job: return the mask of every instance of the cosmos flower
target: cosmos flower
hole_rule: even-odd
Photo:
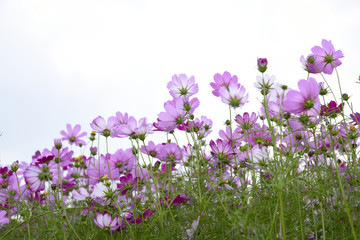
[[[233,155],[234,155],[232,147],[233,142],[231,140],[227,142],[221,139],[217,139],[216,142],[216,144],[212,139],[209,144],[211,148],[211,154],[214,158],[216,163],[229,163]]]
[[[153,125],[151,123],[147,123],[147,118],[141,118],[138,124],[134,117],[130,116],[127,123],[118,125],[116,132],[119,137],[127,137],[138,138],[138,137],[142,140],[144,140],[147,134],[151,134],[152,132]]]
[[[223,88],[223,86],[228,89],[229,85],[232,84],[238,84],[238,79],[236,75],[231,76],[231,75],[229,72],[225,71],[222,75],[218,73],[214,75],[214,80],[215,82],[210,83],[211,86],[214,90],[212,92],[214,96],[219,97],[220,95],[219,91],[222,86]]]
[[[116,135],[116,128],[118,124],[118,119],[117,121],[116,117],[109,117],[107,121],[103,118],[103,117],[99,116],[98,117],[94,119],[90,125],[94,132],[99,133],[104,136],[107,137],[112,136],[110,137],[115,137]]]
[[[81,126],[78,124],[74,126],[74,128],[69,124],[66,125],[67,131],[67,132],[63,130],[59,133],[63,136],[62,140],[66,140],[68,141],[70,145],[74,144],[77,146],[82,145],[86,145],[86,141],[79,139],[87,135],[87,133],[85,132],[80,133],[81,129]]]
[[[328,74],[332,74],[334,68],[341,65],[342,63],[339,59],[344,57],[344,56],[341,50],[334,51],[336,50],[331,42],[324,39],[322,41],[322,47],[318,46],[313,47],[311,50],[314,55],[315,59],[315,62],[319,62],[320,66],[322,72]]]
[[[37,192],[45,189],[45,182],[48,181],[52,180],[52,172],[54,172],[54,169],[48,167],[48,166],[44,164],[40,165],[32,165],[27,168],[24,172],[23,174],[25,179],[25,183],[29,185],[29,189],[33,192]]]
[[[118,216],[114,217],[114,219],[112,219],[111,215],[107,214],[109,213],[102,214],[98,213],[96,217],[95,219],[94,217],[94,222],[101,228],[107,230],[109,230],[114,231],[118,229],[120,225],[119,226]]]
[[[298,85],[300,91],[291,90],[286,94],[284,104],[284,109],[291,113],[298,114],[308,110],[314,107],[318,112],[320,109],[320,105],[319,94],[320,88],[318,83],[315,79],[310,77],[308,81],[306,80],[299,80]]]
[[[334,117],[338,116],[338,113],[341,113],[343,110],[344,103],[337,105],[335,101],[331,101],[327,104],[329,105],[322,105],[321,107],[320,116],[329,116],[334,118]]]
[[[117,184],[114,182],[109,183],[111,184],[100,182],[94,186],[94,189],[91,195],[91,197],[95,199],[98,202],[105,205],[108,205],[111,201],[114,195],[117,190]]]
[[[193,76],[192,75],[189,79],[185,74],[179,74],[179,76],[175,74],[172,78],[172,82],[171,80],[167,85],[168,90],[169,89],[171,95],[175,98],[177,98],[182,97],[187,98],[197,93],[198,91],[198,84],[195,84],[195,81]]]
[[[276,77],[273,75],[271,76],[267,74],[265,74],[264,78],[260,76],[257,76],[256,78],[256,82],[254,84],[255,87],[260,90],[262,94],[266,94],[272,89],[272,85],[274,84]]]
[[[245,112],[242,117],[239,113],[235,118],[235,122],[237,122],[243,131],[244,130],[248,130],[252,128],[255,125],[258,118],[259,117],[255,114],[257,113],[252,112],[251,117],[248,112]]]
[[[222,86],[224,87],[220,87],[219,92],[222,102],[223,102],[234,108],[236,108],[244,106],[244,104],[248,102],[248,94],[245,94],[245,87],[239,84],[231,83],[230,83],[228,87]]]
[[[183,101],[181,98],[177,98],[172,100],[165,103],[164,106],[166,112],[162,112],[158,114],[158,122],[154,123],[154,127],[161,131],[165,131],[168,132],[172,131],[177,127],[181,125],[186,119],[186,112],[183,108]]]

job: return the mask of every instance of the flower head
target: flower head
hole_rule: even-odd
[[[67,131],[66,133],[63,129],[60,133],[63,137],[62,140],[66,140],[68,141],[70,145],[74,144],[77,146],[86,144],[85,141],[80,139],[81,138],[87,135],[87,133],[85,132],[81,132],[80,134],[81,128],[82,127],[78,124],[74,126],[74,128],[69,124],[66,125]]]
[[[110,137],[108,136],[115,137],[116,135],[116,130],[115,132],[118,122],[118,121],[116,117],[109,117],[107,121],[103,118],[104,117],[99,116],[98,117],[94,119],[90,125],[94,132],[99,133],[106,137]]]
[[[245,94],[245,87],[239,84],[231,83],[230,83],[227,89],[225,86],[221,87],[220,86],[219,92],[222,102],[223,102],[227,104],[234,108],[236,108],[244,106],[244,104],[248,102],[248,94]]]
[[[319,63],[322,72],[328,74],[332,74],[334,68],[341,65],[342,63],[339,59],[344,57],[344,56],[341,50],[334,51],[336,50],[331,42],[324,39],[322,41],[322,47],[318,46],[313,47],[311,50],[314,55],[315,58],[315,62]]]
[[[94,217],[94,222],[101,228],[107,230],[109,230],[114,231],[118,229],[120,225],[119,226],[118,216],[116,216],[113,220],[112,217],[108,213],[102,214],[98,213],[96,217],[95,219]]]
[[[286,94],[284,104],[284,109],[291,113],[297,114],[314,108],[318,111],[320,110],[320,104],[319,95],[320,89],[319,85],[315,79],[310,77],[308,81],[306,80],[299,80],[298,85],[300,91],[291,90]]]
[[[167,102],[164,105],[164,107],[166,112],[162,112],[158,114],[158,122],[154,123],[154,127],[161,131],[165,131],[168,132],[172,131],[177,127],[181,125],[186,119],[187,112],[185,111],[183,107],[183,102],[184,102],[181,98],[177,98]]]
[[[193,76],[192,75],[189,79],[185,74],[178,74],[180,75],[175,75],[172,77],[172,81],[168,82],[167,88],[169,89],[170,93],[174,98],[183,97],[187,98],[197,93],[198,91],[198,84],[195,84],[195,81]]]
[[[212,92],[214,96],[219,97],[220,95],[219,91],[222,86],[226,87],[227,89],[230,83],[236,84],[238,83],[238,79],[236,75],[231,76],[231,75],[229,72],[225,71],[222,75],[218,73],[214,75],[214,80],[215,82],[210,83],[211,86],[214,90]]]

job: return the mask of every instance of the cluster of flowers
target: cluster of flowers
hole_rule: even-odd
[[[267,59],[259,58],[257,64],[262,76],[258,76],[255,86],[263,96],[261,112],[257,113],[241,113],[226,121],[226,128],[218,133],[220,138],[206,142],[207,138],[212,131],[212,121],[204,116],[196,118],[194,112],[201,102],[194,96],[199,90],[193,76],[189,78],[184,74],[174,75],[167,86],[173,99],[164,104],[165,111],[158,114],[157,122],[149,123],[145,117],[137,121],[134,117],[118,112],[106,120],[100,115],[91,122],[92,131],[90,135],[81,131],[81,126],[68,124],[65,131],[61,131],[62,138],[55,139],[53,148],[35,152],[31,163],[15,161],[12,165],[0,167],[0,225],[7,224],[12,216],[20,213],[14,201],[26,203],[35,201],[47,206],[59,205],[64,208],[72,206],[83,206],[82,216],[92,215],[95,222],[100,228],[113,231],[121,231],[133,224],[140,224],[159,209],[197,201],[179,184],[180,180],[192,182],[199,182],[204,194],[211,193],[217,190],[234,191],[240,194],[248,189],[248,185],[255,185],[260,179],[269,180],[275,177],[277,168],[282,164],[294,159],[298,159],[296,175],[325,164],[334,171],[340,165],[340,174],[350,182],[356,177],[347,166],[357,159],[343,153],[355,151],[358,144],[360,113],[353,113],[350,120],[344,117],[344,103],[350,98],[343,93],[340,105],[335,99],[321,106],[320,97],[329,93],[324,84],[311,77],[298,82],[298,90],[291,90],[287,86],[275,83],[275,77],[265,74],[268,64]],[[212,93],[232,109],[240,108],[248,102],[248,94],[235,75],[226,72],[214,74],[214,82],[210,83],[213,89]],[[308,73],[319,74],[331,74],[335,68],[341,64],[342,52],[334,49],[331,41],[323,40],[322,47],[314,46],[307,58],[301,57],[304,68]],[[100,154],[93,141],[98,137],[129,138],[133,147],[125,150],[120,149],[113,153]],[[152,141],[145,142],[146,137],[156,131],[174,134],[175,130],[184,131],[189,140],[188,145],[182,146],[170,141],[157,144]],[[76,156],[70,148],[74,145],[83,149],[84,145],[89,147],[90,153]],[[201,218],[199,217],[186,232],[188,237],[192,237]],[[332,158],[330,154],[336,151],[340,154],[341,158]],[[231,205],[242,204],[235,197]],[[84,139],[87,135],[89,139],[88,144]],[[70,146],[62,147],[66,141]],[[337,121],[338,116],[343,118]]]

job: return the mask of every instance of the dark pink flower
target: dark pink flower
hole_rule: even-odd
[[[338,116],[338,113],[341,113],[343,110],[344,103],[337,105],[335,101],[330,101],[326,107],[326,105],[322,105],[321,107],[320,116],[329,116],[334,118],[334,117]]]
[[[76,146],[82,145],[86,145],[86,141],[79,139],[87,135],[87,133],[85,132],[80,133],[81,129],[81,126],[78,124],[74,126],[74,128],[69,124],[66,125],[67,129],[67,133],[63,130],[60,132],[63,137],[62,140],[67,140],[71,146],[74,142]]]
[[[359,125],[360,121],[360,113],[357,112],[353,114],[350,114],[350,116],[352,119],[354,123],[354,125]]]
[[[318,83],[315,79],[310,77],[308,81],[306,80],[299,80],[298,85],[300,91],[291,90],[286,94],[284,102],[284,109],[289,112],[296,114],[301,113],[310,109],[315,108],[318,112],[320,109],[320,105],[319,96],[320,88]]]
[[[155,210],[146,209],[144,212],[145,213],[140,214],[140,215],[137,219],[133,219],[130,221],[132,224],[136,223],[138,224],[140,223],[144,220],[150,217],[155,211]]]

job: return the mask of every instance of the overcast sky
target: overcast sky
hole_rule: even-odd
[[[81,124],[84,131],[91,132],[90,123],[98,114],[106,118],[118,111],[132,115],[137,118],[146,117],[152,122],[156,120],[157,114],[162,111],[164,102],[171,99],[166,86],[174,74],[184,73],[194,77],[199,86],[200,108],[194,113],[199,117],[204,114],[214,121],[214,139],[228,116],[228,107],[211,94],[210,84],[215,73],[227,71],[236,75],[249,92],[251,102],[238,112],[257,111],[259,93],[252,87],[257,75],[256,62],[257,57],[267,57],[269,62],[268,73],[276,76],[277,80],[297,90],[297,81],[306,77],[299,60],[301,55],[308,55],[313,46],[320,45],[323,38],[332,41],[336,49],[341,49],[345,56],[339,69],[344,91],[349,93],[355,103],[359,101],[360,86],[354,83],[360,74],[360,1],[316,1],[312,0],[294,1],[226,1],[183,1],[138,1],[134,0],[120,1],[63,0],[59,1],[31,0],[0,0],[0,133],[0,164],[7,164],[17,160],[30,162],[34,151],[52,147],[54,138],[61,138],[60,131],[65,129],[66,124]],[[113,140],[113,146],[127,148],[127,140]],[[329,75],[329,80],[336,90],[336,78]],[[354,106],[359,111],[360,107]]]

